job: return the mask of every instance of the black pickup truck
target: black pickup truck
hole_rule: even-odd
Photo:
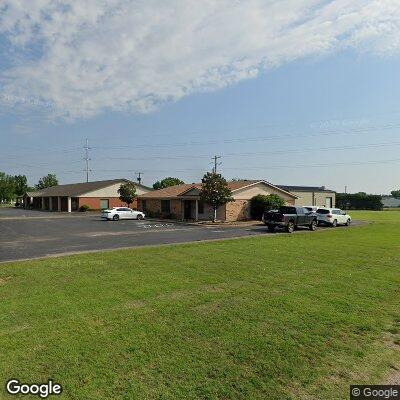
[[[275,228],[278,227],[284,228],[288,233],[292,233],[296,228],[301,226],[306,227],[313,231],[317,228],[318,222],[316,214],[303,207],[287,206],[283,206],[278,210],[268,211],[264,213],[263,218],[264,223],[267,225],[269,231],[274,232]]]

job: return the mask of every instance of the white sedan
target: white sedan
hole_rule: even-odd
[[[113,207],[115,208],[102,210],[101,214],[101,218],[103,219],[117,221],[121,219],[133,219],[142,220],[145,218],[145,214],[142,212],[137,210],[133,210],[129,208],[125,207]]]
[[[352,221],[351,216],[347,212],[340,209],[328,208],[321,208],[316,211],[318,218],[318,224],[323,224],[335,227],[338,225],[344,225],[349,226]]]

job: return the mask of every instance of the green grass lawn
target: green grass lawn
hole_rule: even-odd
[[[398,376],[400,365],[400,212],[352,212],[353,217],[371,222],[360,227],[331,229],[321,232],[267,237],[81,255],[0,265],[0,383],[14,376],[25,382],[41,382],[51,378],[65,387],[62,398],[75,399],[323,399],[348,399],[349,383],[383,383]]]

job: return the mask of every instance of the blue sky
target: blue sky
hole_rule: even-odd
[[[83,55],[79,67],[87,70],[87,85],[74,79],[74,58],[66,57],[67,51],[79,55],[82,48],[60,48],[47,32],[54,32],[55,26],[43,28],[43,21],[37,22],[22,35],[21,15],[18,30],[13,24],[14,15],[0,22],[0,50],[3,54],[0,63],[1,112],[0,117],[1,146],[0,151],[0,170],[12,174],[26,174],[31,184],[50,171],[56,173],[61,183],[84,181],[84,139],[89,138],[91,163],[91,181],[119,177],[134,178],[137,171],[143,172],[143,182],[149,185],[166,176],[178,176],[186,182],[197,182],[209,168],[213,154],[222,155],[220,170],[226,178],[265,179],[277,184],[322,185],[340,191],[365,191],[373,193],[387,193],[399,187],[400,145],[399,75],[400,59],[396,48],[383,52],[374,50],[378,43],[381,50],[387,42],[394,43],[397,31],[391,32],[389,37],[372,37],[358,45],[337,46],[337,35],[350,34],[347,30],[335,32],[335,45],[329,45],[327,49],[313,46],[299,55],[284,41],[277,50],[273,47],[254,48],[252,35],[241,45],[243,49],[223,60],[214,57],[194,78],[191,73],[202,57],[206,59],[213,49],[203,48],[194,38],[188,55],[177,53],[167,62],[158,58],[171,43],[165,43],[147,54],[136,69],[127,71],[107,64],[107,58],[100,61]],[[147,66],[164,84],[157,82],[149,89],[150,82],[136,71]],[[315,2],[330,3],[331,9],[314,10],[313,18],[318,21],[329,12],[334,13],[334,2]],[[43,29],[41,42],[29,40],[29,29]],[[72,33],[84,43],[87,39],[80,26]],[[40,76],[45,59],[52,67],[46,75]],[[96,73],[113,68],[106,79]],[[118,46],[124,46],[124,32],[115,32],[123,36]],[[218,43],[220,52],[230,43]],[[186,55],[190,69],[183,67]],[[66,66],[64,79],[62,73],[62,61]],[[366,33],[360,28],[357,38]],[[90,41],[90,50],[98,43]],[[137,53],[129,53],[129,57],[135,59]],[[236,32],[234,26],[227,36]],[[303,32],[305,22],[299,23]],[[141,87],[134,79],[143,81]],[[296,10],[300,19],[302,10]]]

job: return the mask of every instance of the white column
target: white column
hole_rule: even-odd
[[[42,197],[42,202],[41,207],[43,211],[45,208],[45,197]]]
[[[57,204],[58,202],[57,207],[57,211],[61,211],[61,197],[57,197]]]
[[[68,202],[68,212],[71,212],[71,207],[72,209],[71,204],[71,197],[69,197],[67,198]]]
[[[195,221],[198,221],[198,200],[195,200]]]
[[[52,211],[53,211],[53,206],[52,197],[49,197],[49,210]]]

